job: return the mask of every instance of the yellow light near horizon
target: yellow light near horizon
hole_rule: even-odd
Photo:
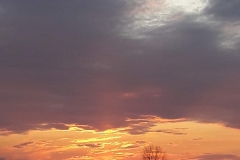
[[[0,136],[1,146],[0,154],[8,159],[13,159],[12,153],[15,159],[25,156],[31,159],[39,160],[50,158],[51,160],[66,159],[76,159],[80,160],[88,157],[91,159],[123,159],[123,157],[127,160],[138,160],[143,146],[150,144],[160,145],[167,153],[169,158],[173,160],[178,159],[175,157],[181,157],[185,154],[185,158],[192,158],[203,153],[207,153],[211,152],[216,154],[223,153],[231,154],[240,156],[238,152],[240,142],[239,133],[240,135],[240,130],[225,127],[220,124],[209,124],[190,121],[185,121],[165,122],[159,118],[156,117],[151,119],[155,124],[147,133],[132,135],[122,128],[103,131],[99,132],[95,131],[89,132],[89,130],[76,131],[71,129],[66,131],[57,130],[41,131],[32,131],[25,135],[14,134],[7,137]],[[33,142],[18,148],[12,146],[26,143],[27,142]]]

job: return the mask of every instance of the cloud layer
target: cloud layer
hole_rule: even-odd
[[[148,23],[142,24],[144,27],[131,23],[138,18],[138,22],[144,21],[144,15],[153,15],[149,22],[153,21],[168,12],[153,14],[157,12],[150,7],[141,12],[141,3],[133,2],[105,0],[97,2],[87,0],[59,1],[36,1],[24,0],[20,2],[3,0],[0,4],[0,19],[1,23],[0,34],[0,89],[0,129],[3,134],[14,133],[23,133],[30,130],[55,128],[62,129],[68,129],[67,124],[87,125],[99,130],[128,126],[127,118],[137,118],[143,115],[155,115],[159,117],[170,119],[190,119],[205,122],[214,122],[240,129],[239,107],[240,79],[239,31],[235,28],[239,27],[239,2],[235,0],[228,1],[220,0],[212,0],[199,12],[187,12],[174,8],[167,18],[161,21],[163,25],[152,27]],[[143,0],[144,4],[162,6],[166,5],[165,1]]]
[[[206,160],[210,159],[215,160],[224,160],[224,159],[239,160],[240,158],[239,157],[234,155],[220,154],[206,154],[208,155],[203,155],[198,157],[197,156],[198,160]]]

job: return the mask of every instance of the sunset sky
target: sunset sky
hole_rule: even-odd
[[[168,160],[240,160],[240,0],[0,0],[0,160],[141,160],[142,149],[149,144],[159,145],[167,154]]]

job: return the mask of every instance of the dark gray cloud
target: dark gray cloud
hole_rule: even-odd
[[[142,134],[149,132],[150,132],[151,127],[155,126],[154,125],[154,123],[149,123],[147,124],[139,124],[141,125],[137,124],[133,124],[129,126],[131,126],[130,128],[125,130],[126,131],[131,134],[135,135]]]
[[[210,160],[208,159],[215,160],[223,160],[227,159],[236,160],[240,160],[240,157],[234,155],[222,154],[206,154],[208,155],[204,155],[197,157],[195,157],[199,160]]]
[[[78,144],[79,147],[83,147],[96,148],[102,147],[103,146],[99,143],[89,143],[85,144]]]
[[[125,118],[136,118],[142,115],[156,115],[160,117],[172,119],[183,118],[198,120],[202,122],[219,122],[231,127],[240,128],[239,108],[240,102],[239,97],[240,87],[240,65],[239,46],[229,49],[221,46],[219,37],[222,33],[221,27],[216,27],[209,23],[195,21],[198,15],[189,15],[178,20],[169,22],[164,26],[156,28],[143,33],[148,38],[138,39],[122,35],[124,28],[131,23],[127,17],[129,11],[134,8],[135,3],[130,4],[122,0],[105,0],[97,2],[87,0],[59,1],[32,1],[28,0],[18,1],[2,0],[0,4],[1,9],[0,14],[1,27],[0,48],[0,126],[1,130],[10,133],[24,133],[29,130],[54,128],[67,129],[67,124],[85,125],[100,130],[115,127],[121,127],[133,124],[125,122]],[[227,15],[223,13],[230,8],[217,10],[217,6],[227,2],[211,1],[209,6],[202,15],[212,15],[219,21],[227,17],[236,19],[239,15],[236,7],[237,1],[228,1],[228,6],[233,10]],[[139,125],[129,132],[136,134],[148,132],[150,128]]]
[[[159,130],[156,130],[151,132],[156,132],[169,134],[178,135],[186,135],[186,133],[180,132],[176,130],[170,129],[163,129]]]
[[[26,142],[13,146],[15,148],[23,148],[29,145],[30,144],[34,143],[32,142]]]
[[[237,0],[231,0],[227,1],[221,0],[209,0],[210,4],[206,9],[207,14],[214,16],[214,18],[215,18],[226,21],[239,20],[240,18],[240,12],[238,8],[240,7],[240,2]]]

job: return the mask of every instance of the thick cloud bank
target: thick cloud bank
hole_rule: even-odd
[[[0,20],[1,24],[0,33],[0,128],[2,134],[21,133],[31,130],[52,128],[67,129],[67,124],[87,125],[100,130],[115,127],[124,127],[129,125],[126,118],[136,118],[142,115],[155,115],[163,118],[174,119],[184,118],[205,122],[217,122],[231,127],[240,128],[240,119],[239,115],[240,107],[240,68],[239,27],[240,23],[239,0],[220,0],[200,1],[205,7],[195,13],[195,9],[190,11],[182,9],[184,5],[170,5],[164,1],[144,0],[140,2],[120,0],[103,0],[99,1],[85,0],[76,0],[68,1],[62,0],[40,1],[24,0],[18,1],[10,0],[1,0],[0,5]],[[158,13],[154,7],[164,11]],[[150,7],[142,8],[143,4]],[[168,5],[168,11],[164,5]]]

